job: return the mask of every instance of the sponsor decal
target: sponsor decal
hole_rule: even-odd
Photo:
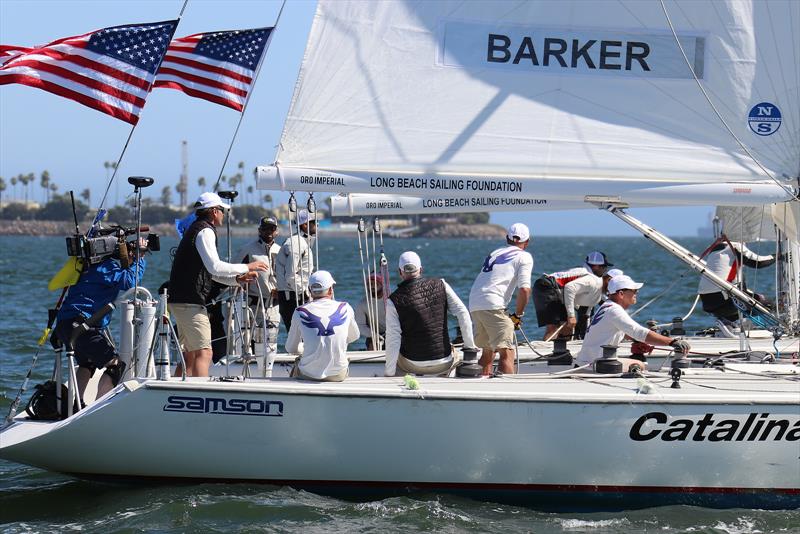
[[[782,121],[782,116],[778,107],[771,103],[767,102],[763,102],[754,106],[750,111],[748,117],[748,123],[751,131],[760,136],[768,136],[777,132],[781,125]]]
[[[398,201],[368,201],[364,203],[366,209],[395,209],[402,210],[403,208],[402,202]]]
[[[167,402],[163,407],[163,411],[172,412],[202,413],[228,415],[237,415],[282,417],[284,408],[283,402],[279,401],[252,399],[228,399],[216,397],[190,396],[180,396],[174,395],[168,397]]]
[[[708,413],[699,418],[689,418],[673,417],[661,412],[650,412],[638,418],[631,427],[629,437],[635,441],[648,441],[652,440],[671,441],[747,442],[764,441],[778,441],[795,442],[800,441],[800,419],[793,420],[782,416],[774,416],[768,413],[751,413],[743,420]]]
[[[691,79],[692,75],[681,52],[682,47],[696,74],[702,80],[704,73],[705,38],[698,32],[691,34],[684,32],[678,34],[681,47],[677,47],[672,33],[636,29],[620,30],[539,26],[457,21],[444,21],[440,34],[437,63],[444,66],[467,69],[492,67],[522,73],[545,73],[613,76],[617,77]]]

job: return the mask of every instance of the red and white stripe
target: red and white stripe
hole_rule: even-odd
[[[241,111],[252,86],[256,71],[229,62],[212,59],[194,53],[195,47],[205,34],[201,33],[177,39],[171,42],[157,76],[154,87],[160,87],[176,89],[194,97],[200,98]]]
[[[134,125],[143,107],[153,75],[149,72],[109,56],[96,53],[86,48],[93,31],[85,35],[60,39],[42,47],[28,48],[0,45],[0,85],[17,83],[34,87],[65,97]]]

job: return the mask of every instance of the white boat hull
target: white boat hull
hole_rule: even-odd
[[[85,477],[104,476],[255,481],[366,495],[413,490],[447,491],[543,507],[580,508],[587,506],[632,507],[676,503],[777,508],[800,507],[800,387],[796,379],[759,377],[720,371],[689,370],[680,389],[672,389],[667,375],[651,379],[651,394],[642,394],[637,380],[599,377],[571,378],[543,377],[484,379],[420,378],[420,390],[408,390],[401,379],[350,379],[337,385],[283,379],[218,382],[195,379],[184,381],[129,381],[69,420],[44,424],[21,418],[0,433],[0,458]],[[697,435],[699,422],[706,417],[714,422]],[[780,426],[763,433],[770,420]]]

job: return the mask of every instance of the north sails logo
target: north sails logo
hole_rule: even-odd
[[[664,441],[705,441],[716,442],[749,441],[784,441],[791,442],[800,441],[800,419],[793,421],[787,418],[773,416],[769,413],[751,414],[743,421],[736,419],[727,419],[708,413],[699,419],[681,418],[671,417],[661,412],[650,412],[637,419],[631,428],[629,435],[633,441],[646,441],[657,439]]]
[[[230,399],[210,397],[182,396],[169,396],[162,411],[179,412],[233,415],[283,417],[284,402],[279,401],[244,399]]]

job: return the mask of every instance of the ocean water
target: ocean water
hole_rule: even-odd
[[[444,494],[423,494],[355,502],[283,487],[254,484],[190,484],[172,485],[88,482],[0,460],[0,532],[287,532],[292,531],[315,532],[588,532],[737,533],[800,532],[800,511],[718,510],[687,506],[661,507],[626,512],[556,513],[464,499]],[[0,416],[5,416],[29,367],[47,317],[47,308],[54,304],[58,295],[47,291],[46,283],[66,258],[63,237],[0,237]],[[539,238],[532,243],[535,275],[580,265],[587,252],[594,249],[605,251],[612,263],[646,285],[640,292],[639,305],[672,287],[637,317],[641,322],[651,318],[663,323],[688,312],[694,300],[698,277],[645,238]],[[385,240],[384,247],[394,275],[396,259],[403,250],[417,250],[427,275],[444,277],[465,300],[474,277],[486,255],[501,242],[469,240]],[[323,233],[320,244],[321,265],[332,272],[337,281],[336,297],[354,304],[361,295],[361,263],[356,238],[326,238]],[[162,251],[149,257],[143,285],[153,291],[169,276],[169,248],[176,245],[176,239],[162,238]],[[768,295],[774,292],[774,269],[747,272],[748,286]],[[51,352],[43,350],[31,383],[46,381],[52,367]],[[690,330],[709,326],[711,322],[700,309],[695,311],[686,323]],[[696,254],[703,250],[711,240],[690,237],[679,241]],[[524,328],[531,339],[541,337],[531,306]],[[770,253],[769,243],[755,248],[762,253]],[[234,252],[246,239],[234,239]],[[222,237],[219,248],[224,255],[226,244]],[[115,451],[93,451],[99,455]],[[273,451],[279,461],[281,451]],[[746,469],[746,464],[731,468]]]

